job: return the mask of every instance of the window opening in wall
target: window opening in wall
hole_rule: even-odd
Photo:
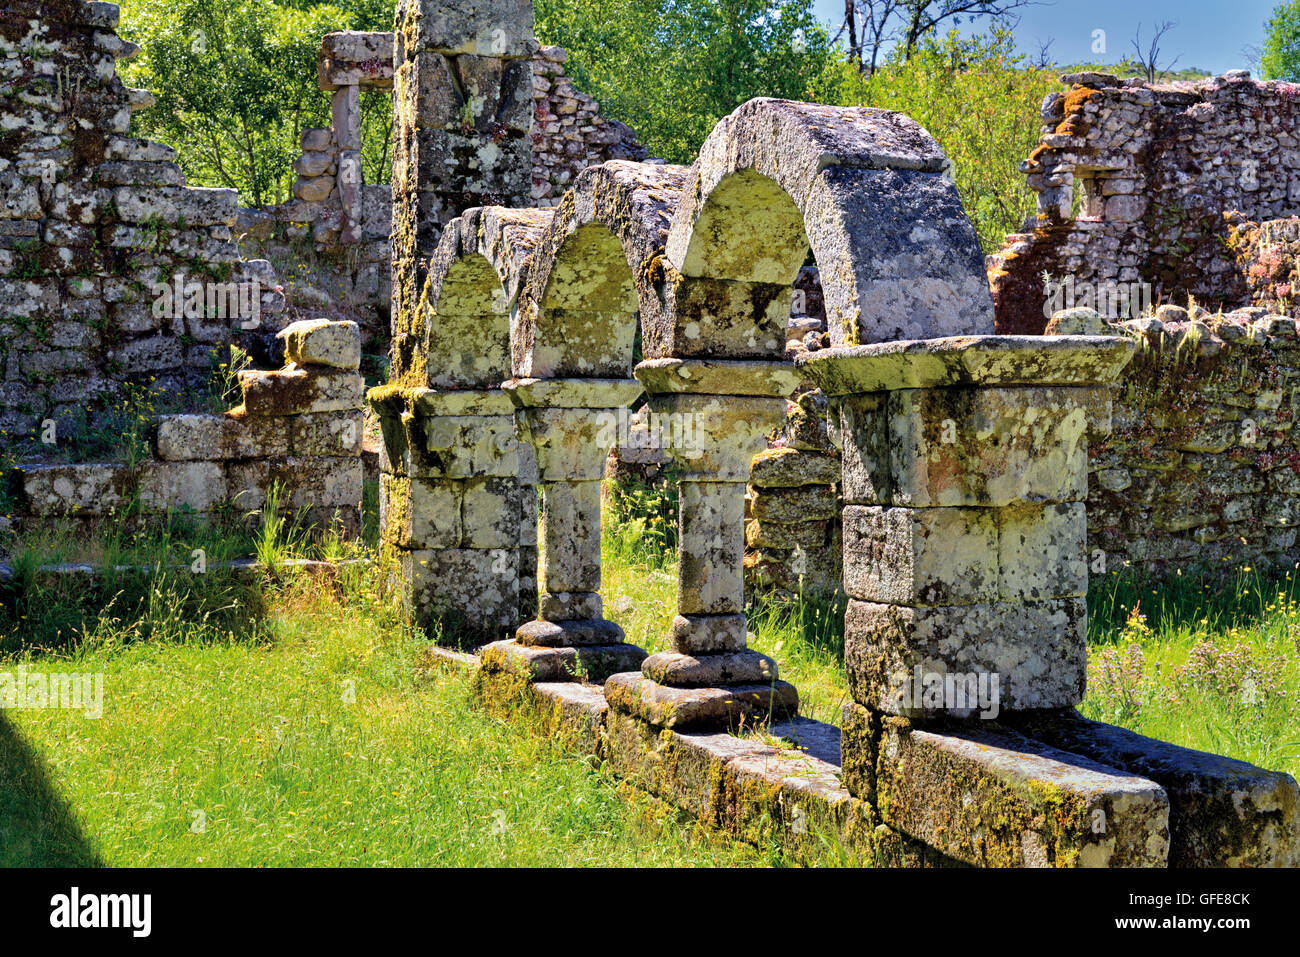
[[[1104,197],[1102,193],[1102,181],[1097,170],[1075,168],[1073,178],[1072,216],[1077,220],[1090,221],[1101,221],[1104,217]]]

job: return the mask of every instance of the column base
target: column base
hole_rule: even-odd
[[[739,684],[722,687],[674,687],[662,684],[637,672],[612,675],[605,683],[605,696],[610,707],[618,712],[638,718],[656,727],[680,730],[716,730],[738,728],[742,723],[751,727],[796,717],[798,713],[798,693],[794,685],[781,681]]]
[[[516,631],[515,640],[522,645],[541,648],[582,647],[622,644],[626,638],[623,629],[615,623],[601,618],[553,621],[540,619],[527,622]]]
[[[661,652],[647,658],[640,668],[643,675],[661,685],[677,688],[722,687],[751,684],[770,684],[778,678],[777,664],[773,659],[752,650],[694,656],[675,652]]]
[[[674,649],[682,654],[693,655],[741,651],[747,647],[747,620],[744,614],[679,615],[672,620],[671,629]]]
[[[612,675],[636,670],[646,658],[646,651],[635,645],[619,643],[602,645],[551,647],[524,645],[512,639],[490,643],[479,650],[480,660],[485,671],[513,674],[533,682],[587,681],[600,684]]]

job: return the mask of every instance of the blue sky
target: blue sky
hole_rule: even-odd
[[[1105,30],[1108,53],[1100,59],[1114,63],[1132,49],[1130,42],[1140,22],[1144,41],[1150,36],[1152,24],[1166,19],[1180,24],[1161,41],[1161,66],[1176,55],[1180,57],[1175,68],[1198,67],[1214,73],[1251,66],[1242,48],[1259,45],[1263,35],[1263,25],[1280,0],[1057,0],[1020,11],[1020,23],[1015,32],[1022,51],[1036,53],[1042,40],[1055,39],[1049,53],[1056,62],[1065,63],[1099,60],[1091,51],[1094,30]],[[819,17],[838,26],[843,16],[843,0],[814,0]]]

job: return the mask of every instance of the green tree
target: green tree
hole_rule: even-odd
[[[1266,36],[1260,52],[1261,73],[1265,79],[1276,79],[1300,82],[1300,0],[1290,0],[1279,5],[1265,24]]]
[[[122,19],[124,35],[141,45],[141,54],[122,69],[124,81],[155,93],[156,105],[133,116],[133,133],[169,144],[178,150],[180,164],[191,185],[235,187],[244,205],[262,206],[287,199],[290,193],[302,129],[329,124],[329,97],[318,88],[316,64],[321,35],[340,29],[391,29],[391,11],[375,0],[357,0],[342,6],[294,0],[282,3],[264,0],[230,3],[219,0],[130,0]],[[365,97],[366,172],[377,178],[384,177],[392,111],[390,97]]]
[[[1028,215],[1035,211],[1035,199],[1018,167],[1037,145],[1041,133],[1039,109],[1046,94],[1061,89],[1054,69],[1030,66],[1015,51],[1015,39],[1007,28],[991,28],[987,33],[964,39],[954,30],[944,36],[924,35],[909,58],[901,47],[894,50],[872,76],[861,75],[855,61],[847,58],[826,71],[813,87],[812,98],[825,103],[879,107],[907,113],[934,136],[952,163],[952,176],[986,254],[999,248],[1006,233],[1019,231]]]
[[[715,122],[755,95],[801,98],[831,60],[831,42],[807,0],[539,0],[536,9],[537,33],[542,42],[562,45],[570,53],[569,70],[576,84],[599,100],[605,114],[630,124],[652,153],[674,162],[690,162]]]

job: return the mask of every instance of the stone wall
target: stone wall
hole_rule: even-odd
[[[568,53],[559,46],[539,46],[533,58],[534,126],[533,131],[532,206],[554,206],[560,202],[566,190],[582,169],[613,159],[647,160],[649,153],[638,141],[634,131],[623,123],[606,119],[599,114],[599,105],[591,96],[575,89],[564,69]]]
[[[390,342],[392,188],[360,182],[359,94],[392,86],[393,33],[329,33],[322,40],[318,83],[333,101],[330,127],[303,131],[293,199],[265,210],[238,209],[234,190],[186,188],[173,148],[127,136],[131,113],[154,102],[148,91],[130,89],[116,76],[115,61],[136,54],[136,46],[117,37],[117,7],[77,0],[48,4],[6,0],[0,19],[0,70],[11,95],[0,103],[6,122],[0,158],[0,449],[31,438],[53,421],[56,444],[30,443],[35,452],[77,456],[77,433],[96,426],[98,409],[122,400],[127,386],[152,386],[165,408],[195,410],[206,400],[208,378],[234,341],[264,368],[279,363],[275,334],[291,320],[320,317],[353,320],[362,328],[365,355],[382,356]],[[516,136],[536,144],[536,169],[516,190],[515,203],[553,204],[580,169],[608,158],[646,155],[626,126],[601,119],[591,98],[574,90],[563,72],[564,51],[525,41],[522,51],[532,58],[532,89],[520,92]],[[210,302],[186,314],[156,315],[161,284],[181,285],[257,287],[257,321],[230,305],[220,317]],[[459,213],[462,205],[449,203],[431,227]],[[530,104],[537,114],[537,128],[527,137]],[[534,164],[516,158],[525,174]]]
[[[1247,302],[1247,285],[1228,241],[1231,229],[1224,212],[1237,211],[1252,221],[1282,218],[1300,212],[1300,137],[1296,132],[1300,86],[1279,82],[1253,82],[1244,70],[1205,80],[1157,85],[1095,73],[1066,74],[1069,92],[1049,95],[1043,106],[1044,136],[1022,167],[1038,197],[1038,214],[989,261],[989,277],[997,308],[998,332],[1041,334],[1048,316],[1061,308],[1096,305],[1076,297],[1104,283],[1122,287],[1115,304],[1133,301],[1128,292],[1144,283],[1150,302],[1186,305],[1189,296],[1210,309],[1233,308]],[[1070,281],[1070,301],[1053,303],[1044,273],[1054,282]],[[1120,307],[1109,318],[1129,318]]]
[[[393,35],[389,33],[338,32],[326,34],[321,43],[318,74],[320,88],[331,95],[331,124],[328,128],[304,130],[301,136],[302,153],[295,162],[294,198],[264,210],[240,209],[236,231],[243,254],[268,259],[282,277],[290,319],[325,316],[356,321],[362,331],[365,354],[385,354],[389,336],[391,186],[362,183],[360,93],[367,90],[392,90]]]
[[[93,523],[104,519],[156,521],[170,514],[189,514],[202,521],[236,523],[261,512],[273,487],[281,487],[281,515],[323,529],[334,526],[350,536],[360,532],[362,487],[363,379],[356,370],[360,359],[360,334],[355,324],[320,320],[294,323],[282,332],[289,361],[281,371],[247,371],[239,377],[243,403],[222,415],[184,414],[159,416],[151,457],[139,463],[27,465],[20,470],[20,512],[26,525],[54,522]]]
[[[59,449],[74,451],[79,435],[103,406],[120,401],[128,382],[150,387],[157,395],[177,397],[201,387],[226,344],[248,333],[281,303],[265,264],[242,264],[230,231],[237,218],[234,190],[187,188],[170,147],[127,136],[132,112],[152,104],[149,92],[127,88],[116,74],[116,60],[135,55],[137,47],[117,37],[118,7],[102,2],[7,0],[0,12],[0,72],[7,95],[0,99],[0,383],[0,449],[40,432],[48,440],[52,422]],[[197,305],[176,310],[154,308],[178,282],[180,290],[199,288]]]
[[[1115,388],[1111,421],[1094,421],[1090,446],[1088,512],[1089,569],[1094,579],[1113,572],[1136,571],[1162,577],[1199,566],[1234,570],[1241,562],[1267,568],[1290,568],[1300,557],[1296,534],[1300,523],[1300,444],[1293,428],[1300,408],[1300,346],[1294,318],[1266,314],[1258,307],[1212,315],[1198,308],[1193,315],[1173,306],[1161,308],[1156,317],[1126,321],[1113,329],[1133,337],[1140,347]]]
[[[753,458],[746,504],[745,585],[755,593],[834,595],[841,590],[841,543],[839,513],[840,458],[827,430],[827,399],[812,381],[803,381],[788,400],[785,421],[769,439],[769,448]],[[818,269],[805,265],[796,279],[784,354],[789,361],[819,350],[828,345],[826,318]]]

